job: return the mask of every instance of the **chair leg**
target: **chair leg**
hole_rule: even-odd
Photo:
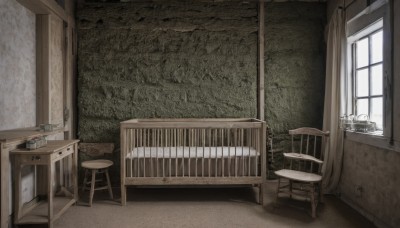
[[[322,203],[324,203],[324,199],[322,187],[322,182],[320,182],[318,186],[319,190],[319,201]]]
[[[105,170],[105,171],[107,182],[108,189],[110,196],[111,199],[113,199],[113,195],[111,186],[111,182],[110,181],[108,169]]]
[[[263,205],[264,195],[263,196],[264,188],[264,187],[262,183],[258,185],[259,189],[259,199],[258,203],[261,205]]]
[[[292,197],[292,182],[293,181],[289,180],[289,195],[291,199]]]
[[[278,178],[277,191],[277,199],[279,197],[279,193],[280,187],[281,178],[279,176]]]
[[[95,169],[92,170],[91,186],[90,192],[89,205],[91,208],[93,199],[94,194],[95,182],[96,178],[95,180],[97,170]]]
[[[83,182],[82,191],[83,192],[84,192],[87,184],[87,181],[88,169],[85,169],[85,173]]]
[[[311,205],[311,210],[312,218],[316,218],[316,205],[317,207],[315,196],[315,185],[313,184],[311,184],[311,190],[310,194],[311,193],[310,197]]]

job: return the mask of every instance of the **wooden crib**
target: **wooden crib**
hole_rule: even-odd
[[[260,186],[259,203],[262,203],[262,188],[266,178],[267,163],[266,152],[266,122],[255,119],[133,119],[122,122],[120,127],[121,139],[121,204],[126,206],[126,187],[130,185],[138,186],[143,185],[235,185],[251,184]]]

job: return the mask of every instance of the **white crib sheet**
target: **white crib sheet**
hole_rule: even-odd
[[[205,158],[218,158],[241,157],[252,157],[261,155],[254,148],[244,147],[182,147],[137,147],[127,154],[126,159],[143,158],[192,158],[203,158],[203,153]]]

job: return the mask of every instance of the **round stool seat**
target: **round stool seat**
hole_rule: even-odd
[[[101,159],[97,160],[93,160],[87,161],[82,162],[81,166],[84,168],[91,169],[104,169],[109,167],[113,165],[113,162],[109,160]]]

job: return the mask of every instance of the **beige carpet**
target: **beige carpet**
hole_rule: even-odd
[[[76,227],[93,227],[98,228],[119,227],[123,228],[132,227],[228,227],[261,227],[265,228],[272,227],[311,227],[315,228],[328,227],[336,228],[353,227],[359,227],[366,228],[374,226],[363,217],[341,201],[332,196],[325,197],[325,203],[318,206],[318,218],[314,219],[310,218],[310,203],[288,199],[276,199],[275,192],[275,182],[269,182],[265,193],[266,201],[263,207],[256,203],[257,188],[166,188],[154,188],[150,189],[140,188],[128,188],[128,201],[127,206],[121,207],[118,202],[107,200],[107,191],[95,193],[95,199],[92,207],[85,206],[83,201],[87,200],[88,194],[82,194],[80,205],[71,207],[65,214],[54,223],[55,227],[63,228]],[[117,198],[119,189],[114,189]]]

